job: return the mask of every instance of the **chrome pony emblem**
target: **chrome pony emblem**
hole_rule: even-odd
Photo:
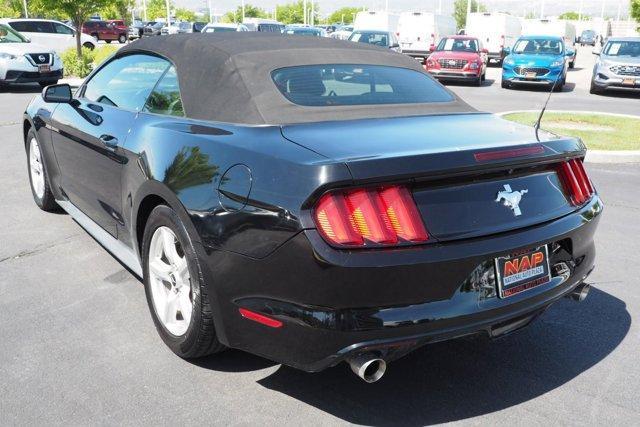
[[[46,57],[43,55],[39,55],[38,59],[39,59],[40,62],[44,62],[46,61]]]
[[[515,216],[520,216],[522,212],[520,209],[519,204],[524,194],[528,193],[528,189],[524,189],[519,191],[513,191],[508,183],[504,187],[504,191],[499,191],[495,201],[499,203],[499,202],[503,201],[504,206],[509,207],[513,211]]]

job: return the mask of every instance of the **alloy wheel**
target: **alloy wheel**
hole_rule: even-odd
[[[44,197],[45,185],[44,170],[42,162],[41,152],[37,141],[35,137],[30,140],[29,155],[29,161],[31,180],[33,191],[40,200]]]
[[[185,334],[190,324],[193,308],[193,296],[191,286],[191,281],[186,256],[174,232],[166,226],[161,226],[155,230],[150,243],[148,262],[148,266],[150,285],[154,307],[157,317],[166,329],[175,336],[180,336]]]

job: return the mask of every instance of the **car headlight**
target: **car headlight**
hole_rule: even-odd
[[[507,65],[511,66],[515,65],[515,62],[513,58],[509,57],[508,57],[504,59],[504,64]]]
[[[553,61],[550,65],[555,68],[555,67],[559,67],[564,65],[564,60],[555,60],[557,61]]]
[[[0,52],[0,59],[11,60],[18,58],[14,55],[7,53]]]
[[[477,62],[471,62],[469,66],[470,66],[470,69],[478,69],[479,66]]]

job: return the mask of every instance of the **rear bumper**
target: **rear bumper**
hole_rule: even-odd
[[[514,232],[438,245],[391,251],[343,252],[328,247],[314,229],[299,234],[265,259],[257,260],[226,252],[201,250],[205,260],[205,276],[218,303],[216,325],[224,343],[306,371],[319,371],[358,353],[372,351],[389,360],[395,359],[427,343],[473,334],[500,335],[526,325],[551,304],[568,293],[586,278],[594,266],[595,252],[593,237],[603,205],[597,196],[578,211],[548,223]],[[544,244],[550,245],[553,279],[548,283],[505,299],[496,297],[493,261],[495,257]],[[265,314],[283,322],[282,328],[271,328],[242,318],[237,310],[241,307]]]

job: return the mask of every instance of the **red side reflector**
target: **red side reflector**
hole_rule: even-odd
[[[479,162],[496,160],[508,158],[522,157],[524,156],[540,154],[544,153],[544,147],[539,145],[535,146],[513,149],[485,152],[478,153],[474,154],[475,160]]]
[[[239,308],[239,312],[243,317],[261,324],[274,328],[279,328],[283,326],[282,322],[277,320],[255,312],[243,308]]]
[[[428,235],[419,212],[409,190],[403,186],[386,186],[382,187],[330,192],[322,196],[314,211],[314,218],[319,231],[323,238],[334,246],[355,247],[369,247],[392,246],[420,243],[428,240]]]

